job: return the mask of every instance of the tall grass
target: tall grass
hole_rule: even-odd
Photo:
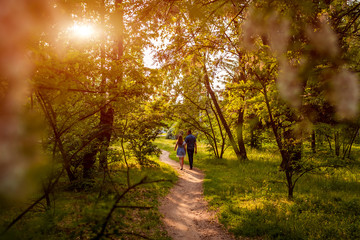
[[[204,182],[204,194],[211,208],[218,210],[219,220],[232,232],[237,236],[260,237],[267,239],[360,239],[360,172],[358,168],[350,169],[335,169],[316,174],[308,174],[299,180],[294,195],[294,201],[287,200],[287,188],[285,184],[285,174],[279,170],[280,156],[275,150],[248,150],[249,161],[245,163],[238,162],[231,152],[227,151],[225,159],[215,159],[205,152],[205,146],[200,143],[198,155],[194,158],[194,166],[203,170],[206,174]],[[174,150],[175,140],[157,139],[156,143],[161,148],[171,152],[170,157],[176,159]]]

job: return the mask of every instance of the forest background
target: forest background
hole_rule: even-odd
[[[212,207],[218,211],[219,220],[237,236],[260,237],[274,239],[360,239],[359,168],[360,121],[359,114],[359,47],[360,1],[332,0],[306,0],[302,1],[272,0],[237,1],[231,0],[195,1],[158,0],[22,1],[2,2],[0,10],[0,169],[1,233],[4,238],[104,239],[116,237],[162,239],[168,238],[161,225],[157,199],[165,194],[177,176],[169,167],[158,162],[156,155],[174,145],[175,141],[156,138],[164,131],[169,139],[191,128],[197,137],[201,151],[196,161],[205,172],[205,196]],[[151,67],[143,59],[151,50],[154,63]]]

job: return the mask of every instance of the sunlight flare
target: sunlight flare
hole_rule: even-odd
[[[94,36],[95,32],[94,27],[88,24],[84,24],[76,23],[74,25],[69,28],[70,32],[75,36],[81,38],[88,38]]]

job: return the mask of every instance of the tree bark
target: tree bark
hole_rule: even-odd
[[[99,139],[100,143],[99,156],[99,171],[106,171],[108,167],[107,162],[108,149],[110,145],[110,140],[111,140],[113,124],[114,116],[114,110],[110,104],[109,104],[108,108],[101,109],[100,121],[99,126],[102,132]],[[115,3],[116,21],[115,19],[114,25],[116,33],[116,60],[118,61],[122,59],[124,52],[124,17],[124,13],[122,7],[122,0],[116,0]],[[123,76],[122,71],[118,75],[116,79],[114,79],[112,83],[113,87],[122,82]],[[104,71],[104,67],[103,63],[101,67],[102,77],[102,81],[101,83],[104,88],[106,81]],[[105,62],[105,51],[102,47],[101,58],[102,58],[101,63]],[[102,1],[102,8],[105,9],[105,3],[106,2]],[[122,64],[119,61],[118,64]]]
[[[110,143],[112,132],[114,116],[114,112],[113,108],[110,107],[105,113],[105,111],[101,111],[100,122],[101,133],[99,136],[100,145],[99,166],[99,170],[103,170],[104,171],[108,169],[107,164],[107,154]]]
[[[243,161],[247,159],[245,158],[243,158],[243,153],[242,155],[238,148],[238,147],[232,134],[230,128],[225,119],[222,112],[217,100],[215,94],[211,88],[208,75],[207,74],[205,70],[205,78],[204,76],[205,86],[206,88],[208,93],[209,93],[214,104],[216,110],[224,128],[227,133],[228,137],[229,135],[229,140],[238,159],[238,160]]]
[[[339,133],[337,131],[334,133],[335,149],[335,154],[336,156],[340,156],[340,149],[341,145],[340,144]]]
[[[240,108],[238,111],[237,128],[237,137],[239,150],[241,155],[243,159],[247,159],[247,156],[244,142],[243,135],[244,116],[245,109],[244,108]]]
[[[312,152],[315,153],[316,153],[316,135],[314,130],[313,129],[311,136],[311,144]]]
[[[330,152],[331,151],[332,151],[331,141],[330,136],[326,134],[327,135],[325,135],[328,142]]]
[[[90,151],[85,154],[84,155],[82,163],[83,167],[83,178],[86,179],[90,179],[94,177],[93,175],[94,171],[94,167],[96,160],[96,156],[98,152],[98,147],[96,143],[91,143],[91,146]]]
[[[212,138],[214,143],[213,149],[214,147],[214,152],[217,158],[221,157],[219,155],[219,153],[216,139],[216,135],[213,128],[211,120],[212,121],[212,119],[211,119],[209,113],[207,109],[205,109],[206,114],[208,118],[209,123],[212,134]]]
[[[292,180],[292,172],[287,170],[284,172],[286,172],[286,176],[288,189],[288,198],[289,200],[293,200],[293,193],[295,185]]]
[[[223,132],[220,120],[219,119],[217,112],[215,111],[211,102],[211,99],[209,99],[210,101],[209,100],[210,107],[215,116],[219,129],[219,130],[221,137],[221,149],[219,157],[221,160],[223,157],[223,156],[225,149],[226,140],[224,135]],[[208,98],[209,98],[208,94],[207,97]]]
[[[270,122],[271,127],[275,136],[276,141],[282,158],[282,162],[281,162],[280,166],[282,170],[286,170],[289,160],[287,152],[284,150],[282,140],[281,142],[281,137],[278,131],[277,127],[273,118],[272,110],[270,106],[270,102],[268,98],[267,93],[266,86],[263,86],[263,92],[267,109],[269,114]]]
[[[350,158],[350,155],[353,143],[354,143],[357,135],[358,135],[360,128],[360,126],[356,127],[356,128],[353,134],[354,135],[352,135],[348,145],[345,150],[343,157],[344,160],[345,158],[346,157]]]

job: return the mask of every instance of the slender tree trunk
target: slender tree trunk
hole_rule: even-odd
[[[99,170],[103,170],[104,171],[108,169],[107,164],[107,160],[108,146],[109,148],[112,132],[114,116],[114,112],[113,108],[110,107],[106,112],[104,111],[101,112],[100,121],[101,134],[99,136],[100,145],[99,166]]]
[[[311,136],[311,144],[312,152],[315,153],[316,153],[316,137],[315,130],[313,130]]]
[[[212,123],[212,119],[211,119],[207,109],[205,109],[206,114],[208,118],[209,123],[212,134],[212,138],[214,143],[213,145],[215,146],[213,146],[216,157],[218,158],[220,157],[219,154],[216,138],[216,135],[214,131]]]
[[[61,140],[60,137],[56,136],[55,135],[56,140],[58,143],[59,149],[61,154],[63,158],[63,163],[65,170],[67,173],[68,177],[70,181],[71,182],[75,180],[76,180],[76,178],[74,174],[71,170],[71,164],[66,153]]]
[[[224,155],[226,141],[225,137],[223,133],[223,131],[220,120],[219,119],[217,112],[215,111],[211,102],[211,99],[208,100],[210,100],[209,102],[211,109],[214,114],[218,125],[221,138],[221,149],[219,157],[221,160],[223,157],[223,153]],[[208,94],[207,97],[209,98]]]
[[[97,137],[98,143],[92,143],[90,146],[90,150],[84,155],[83,162],[83,177],[88,179],[93,177],[94,166],[96,161],[96,156],[98,152],[100,152],[99,161],[99,171],[107,171],[107,144],[106,140],[107,132],[107,125],[103,121],[108,118],[106,115],[108,106],[105,104],[100,110],[100,119],[98,129],[99,127],[99,136]],[[104,31],[101,36],[102,40],[100,44],[100,68],[101,76],[100,91],[103,92],[105,91],[106,83],[107,81],[105,71],[106,53],[105,49],[106,35]],[[100,18],[101,24],[105,25],[105,14],[106,16],[105,1],[103,0],[99,2],[101,6],[100,11]],[[104,99],[105,103],[107,97],[105,94]]]
[[[231,132],[230,128],[225,119],[222,113],[221,109],[219,105],[216,97],[215,94],[211,88],[208,75],[207,74],[205,70],[205,79],[204,77],[205,82],[205,86],[207,90],[207,91],[210,95],[213,102],[216,110],[224,128],[227,133],[229,140],[238,159],[238,160],[243,161],[247,159],[245,158],[244,158],[239,150],[234,138]]]
[[[49,105],[46,100],[45,100],[40,92],[38,92],[37,95],[41,106],[45,115],[48,120],[51,127],[53,131],[55,139],[55,143],[58,147],[60,152],[63,159],[63,164],[64,168],[67,173],[70,182],[74,181],[76,178],[74,174],[71,170],[71,164],[68,156],[64,148],[61,138],[61,136],[58,130],[56,122],[56,115],[50,103]]]
[[[254,131],[254,129],[250,129],[250,147],[252,148],[256,148],[256,141]]]
[[[334,133],[335,149],[335,154],[336,156],[340,156],[340,149],[341,145],[340,144],[339,133],[337,131]]]
[[[280,165],[281,169],[285,171],[288,189],[288,197],[291,201],[293,198],[293,193],[295,185],[292,178],[294,172],[297,169],[293,167],[295,162],[301,159],[301,150],[302,142],[296,143],[295,138],[294,132],[291,130],[284,132],[284,145],[281,140],[281,136],[279,135],[277,127],[273,118],[272,112],[267,94],[266,86],[263,86],[263,91],[267,108],[269,113],[270,123],[274,133],[278,147],[281,153],[282,161]]]
[[[247,159],[246,149],[245,146],[243,136],[244,115],[245,110],[244,108],[240,108],[238,111],[237,128],[237,137],[239,150],[243,159]]]
[[[332,148],[330,136],[326,134],[327,135],[325,135],[328,142],[330,152],[331,150],[332,152]]]
[[[356,130],[354,135],[353,136],[352,141],[351,141],[348,153],[348,158],[350,158],[351,148],[352,150],[352,145],[353,145],[358,134],[359,134],[360,126],[358,126]]]
[[[301,168],[300,167],[297,163],[301,160],[302,154],[302,141],[300,140],[296,140],[296,136],[293,130],[289,130],[284,132],[284,140],[288,158],[288,162],[286,168],[287,170],[292,171],[297,171]]]
[[[222,141],[221,148],[220,157],[218,158],[222,159],[223,158],[224,150],[225,152],[225,147],[226,141],[225,143],[225,138],[223,138]]]
[[[263,92],[267,109],[269,114],[270,122],[271,127],[275,136],[276,142],[278,146],[282,159],[280,166],[282,170],[286,170],[286,169],[288,165],[289,159],[287,152],[284,150],[280,135],[279,135],[277,127],[273,118],[272,109],[271,109],[269,100],[267,94],[266,86],[263,86]]]
[[[43,186],[44,195],[46,202],[46,208],[48,209],[52,208],[51,207],[50,192],[49,192],[47,187],[44,185]]]
[[[292,180],[292,172],[287,170],[284,172],[286,172],[286,176],[288,189],[288,198],[289,200],[293,200],[293,193],[295,185]]]
[[[101,145],[100,149],[99,162],[99,171],[107,170],[107,159],[108,151],[112,134],[113,123],[114,115],[114,110],[110,104],[107,108],[102,109],[100,118],[100,122],[99,127],[104,132],[100,136],[99,140]],[[116,32],[116,45],[117,55],[116,59],[118,62],[118,64],[122,64],[119,61],[123,58],[124,52],[124,14],[122,5],[123,1],[121,0],[115,0],[115,18],[114,25]],[[114,78],[112,83],[112,87],[116,87],[117,85],[122,83],[123,77],[122,69],[115,80]],[[104,65],[102,65],[102,86],[105,86],[106,81],[104,71]],[[102,49],[101,55],[102,59],[102,64],[105,59],[105,51],[103,47]],[[102,1],[102,8],[105,9],[105,3],[106,2]],[[104,21],[104,19],[101,20]]]
[[[350,157],[351,149],[354,142],[359,132],[360,126],[356,127],[356,128],[353,135],[352,136],[349,142],[349,144],[346,149],[344,153],[343,159],[345,159],[346,155],[349,159]]]
[[[121,138],[121,146],[124,158],[124,159],[127,169],[126,174],[127,172],[127,184],[129,188],[130,186],[130,168],[127,161],[126,152],[124,147],[123,138]]]

